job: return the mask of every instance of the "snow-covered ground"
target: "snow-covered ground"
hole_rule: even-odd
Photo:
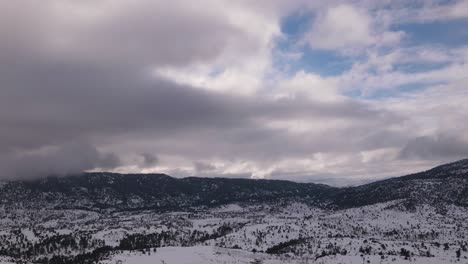
[[[0,257],[0,264],[13,264],[16,262],[13,262],[10,258],[4,257]]]
[[[263,253],[254,253],[246,251],[233,249],[229,249],[207,246],[197,246],[195,247],[167,247],[149,250],[145,252],[133,251],[127,251],[114,254],[108,259],[100,262],[102,264],[113,264],[117,263],[126,264],[202,264],[216,263],[231,264],[251,264],[255,263],[262,264],[280,264],[284,263],[299,264],[313,263],[322,264],[351,264],[374,263],[391,263],[398,264],[402,263],[415,264],[439,264],[456,262],[456,259],[442,258],[415,257],[406,260],[402,257],[398,256],[383,259],[379,256],[343,256],[341,255],[324,257],[319,259],[315,259],[310,257],[276,256]]]
[[[412,210],[402,210],[397,201],[338,211],[328,211],[298,203],[249,205],[233,204],[215,208],[196,208],[189,212],[158,213],[150,211],[135,211],[112,213],[100,213],[77,210],[21,211],[0,212],[0,245],[6,250],[0,252],[20,260],[25,260],[28,253],[32,260],[56,255],[71,256],[92,252],[100,247],[111,255],[100,263],[133,263],[137,264],[154,263],[176,264],[225,263],[376,263],[468,263],[468,209],[451,205],[442,209],[420,204]],[[11,258],[2,258],[0,263],[8,263]]]
[[[104,264],[123,263],[153,264],[155,263],[178,264],[193,264],[224,263],[251,263],[256,260],[263,261],[268,258],[268,254],[255,254],[240,250],[226,249],[208,246],[197,246],[193,247],[168,247],[158,248],[154,253],[152,248],[145,253],[134,251],[130,251],[119,253],[114,255],[108,260],[100,261]],[[271,264],[275,262],[267,262]]]

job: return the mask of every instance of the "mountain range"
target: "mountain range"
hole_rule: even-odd
[[[4,182],[0,188],[0,205],[6,208],[26,208],[73,209],[122,211],[127,210],[142,210],[149,209],[162,212],[184,210],[199,206],[211,207],[234,203],[245,203],[250,204],[281,201],[285,202],[292,201],[299,202],[325,209],[343,209],[399,200],[404,201],[403,205],[410,209],[413,203],[442,204],[451,204],[468,207],[468,159],[435,167],[427,171],[400,177],[392,178],[358,186],[338,188],[320,184],[295,182],[279,180],[252,179],[208,178],[189,177],[185,178],[176,178],[163,174],[122,174],[101,172],[97,173],[86,173],[65,177],[51,177],[33,180]]]
[[[164,263],[168,264],[243,263],[268,264],[291,263],[299,264],[308,263],[409,263],[414,264],[467,262],[468,256],[468,160],[461,160],[418,173],[357,186],[340,188],[319,184],[276,180],[254,179],[200,178],[195,177],[177,178],[162,174],[121,174],[102,172],[20,181],[8,181],[0,183],[0,264],[24,263],[57,264]]]

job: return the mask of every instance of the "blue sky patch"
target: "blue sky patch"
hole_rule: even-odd
[[[401,30],[407,33],[406,44],[409,45],[423,45],[421,44],[441,45],[449,47],[457,47],[465,45],[468,43],[468,19],[457,19],[459,20],[443,21],[439,21],[427,23],[416,23],[399,25],[392,27],[392,30],[398,31]]]
[[[345,57],[335,51],[310,48],[306,43],[301,43],[302,39],[310,27],[314,19],[314,14],[304,12],[301,12],[288,16],[282,20],[281,27],[282,32],[285,37],[284,39],[278,39],[276,46],[277,50],[283,53],[299,53],[301,54],[300,58],[288,61],[280,60],[276,60],[276,67],[285,70],[291,74],[301,70],[307,72],[311,72],[325,76],[332,76],[341,74],[347,70],[352,66],[353,62],[350,58]]]
[[[427,63],[398,63],[393,65],[395,71],[397,71],[407,73],[418,73],[432,71],[441,69],[450,65],[450,64],[451,63],[447,62],[429,63],[425,62]]]

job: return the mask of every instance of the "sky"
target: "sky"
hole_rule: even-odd
[[[468,1],[404,0],[354,0],[344,1],[280,0],[171,0],[41,0],[5,0],[0,2],[0,179],[28,179],[53,175],[68,175],[88,171],[111,171],[125,173],[165,173],[177,177],[189,176],[282,179],[338,185],[352,185],[424,170],[436,165],[468,157]]]

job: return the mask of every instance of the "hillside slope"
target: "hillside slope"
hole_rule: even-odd
[[[262,203],[288,201],[301,202],[322,208],[337,209],[356,207],[402,199],[406,201],[405,207],[411,208],[413,203],[425,203],[436,205],[441,203],[468,206],[468,159],[440,166],[424,172],[385,180],[354,187],[338,188],[320,184],[304,183],[276,180],[231,179],[223,178],[175,178],[162,174],[137,174],[89,173],[61,178],[52,177],[30,181],[16,181],[4,183],[0,188],[0,204],[6,208],[25,208],[29,209],[40,208],[58,209],[113,210],[113,211],[150,209],[158,211],[172,211],[194,207],[205,206],[209,207],[232,203]]]

